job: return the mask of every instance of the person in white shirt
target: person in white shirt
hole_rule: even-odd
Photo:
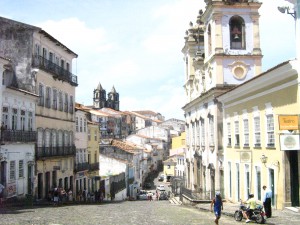
[[[264,207],[267,218],[270,218],[272,214],[272,209],[271,205],[272,193],[271,189],[267,189],[267,188],[264,184],[263,189],[264,190],[263,203]]]
[[[0,198],[3,198],[3,193],[5,188],[0,182]]]

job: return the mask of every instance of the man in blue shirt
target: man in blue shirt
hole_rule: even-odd
[[[264,184],[263,189],[265,192],[264,191],[263,203],[265,211],[267,218],[270,218],[272,214],[271,202],[272,194],[272,193],[271,189],[267,189],[267,188]]]

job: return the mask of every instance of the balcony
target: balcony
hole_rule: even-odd
[[[86,161],[85,163],[76,163],[74,168],[75,172],[79,172],[87,170],[89,170],[89,165]]]
[[[73,86],[78,86],[77,77],[78,76],[74,75],[70,72],[43,57],[35,55],[33,58],[33,62],[32,66],[43,70],[52,74],[54,78],[60,80],[68,82]]]
[[[89,171],[96,171],[100,169],[99,164],[99,162],[95,162],[97,163],[93,163],[89,164]]]
[[[1,142],[26,142],[24,143],[31,142],[36,142],[37,138],[37,136],[36,131],[32,131],[14,130],[2,130],[1,135]]]
[[[75,156],[76,152],[76,150],[75,146],[67,146],[63,147],[37,147],[36,150],[36,159],[39,159],[51,157],[56,157],[71,156]]]

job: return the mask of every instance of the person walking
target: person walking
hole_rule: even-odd
[[[4,192],[5,186],[0,183],[0,205],[2,205],[3,200],[4,196]]]
[[[216,192],[216,196],[215,197],[211,202],[211,212],[213,212],[212,206],[213,208],[214,206],[215,221],[214,219],[215,224],[218,224],[219,220],[221,216],[221,212],[223,209],[223,205],[222,198],[220,194],[220,192]]]
[[[263,187],[264,193],[263,202],[264,210],[265,208],[266,217],[269,218],[272,216],[272,210],[271,203],[272,193],[271,189],[267,188],[267,187],[265,184]]]

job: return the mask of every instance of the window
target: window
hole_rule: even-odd
[[[24,176],[24,161],[23,160],[19,160],[19,178],[25,177]]]
[[[57,90],[55,89],[53,89],[53,103],[52,108],[55,110],[57,110]]]
[[[76,132],[80,132],[79,131],[78,125],[79,127],[78,121],[78,117],[76,117]]]
[[[44,86],[41,84],[39,84],[39,106],[44,106]]]
[[[226,145],[231,146],[232,144],[231,140],[232,142],[231,134],[231,125],[229,121],[227,124],[227,130],[228,144]]]
[[[66,69],[69,73],[70,71],[70,65],[67,61],[66,65]]]
[[[209,118],[209,129],[210,141],[209,139],[210,143],[210,146],[214,146],[215,142],[214,144],[214,118],[215,117],[211,116]]]
[[[235,121],[235,146],[239,146],[240,145],[240,141],[239,128],[239,121]]]
[[[85,132],[86,132],[87,126],[87,121],[88,120],[84,119],[83,130]]]
[[[61,68],[64,69],[65,65],[65,61],[63,60],[61,60]]]
[[[68,112],[69,101],[68,100],[68,95],[69,94],[65,93],[65,97],[64,106],[64,112]]]
[[[201,134],[201,146],[205,146],[205,128],[204,119],[202,119],[200,120]]]
[[[267,138],[268,136],[267,141],[267,146],[270,147],[274,147],[275,138],[274,133],[274,119],[273,115],[267,115]]]
[[[82,130],[83,126],[83,121],[81,117],[80,119],[80,123],[79,128],[81,133],[83,129]]]
[[[170,169],[172,167],[169,165],[167,165],[167,169]]]
[[[62,92],[59,92],[59,110],[62,111],[63,111],[63,96]]]
[[[95,129],[94,134],[94,140],[97,141],[97,131]]]
[[[17,130],[17,126],[18,116],[18,110],[15,108],[13,108],[12,111],[12,130]]]
[[[89,128],[88,131],[88,141],[91,141],[91,133],[89,132],[91,132]]]
[[[199,146],[200,136],[200,132],[199,121],[197,121],[196,124],[196,145]]]
[[[15,165],[15,161],[10,161],[10,165],[9,169],[10,167],[9,178],[11,180],[15,180],[16,178],[16,173],[15,169],[16,171]]]
[[[5,129],[9,129],[9,118],[8,111],[8,107],[3,107],[2,110],[2,122],[5,128]]]
[[[260,131],[260,119],[259,117],[255,117],[254,120],[254,133],[255,139],[254,137],[255,143],[255,147],[259,147],[261,146]]]
[[[248,119],[244,119],[243,121],[244,129],[244,146],[247,147],[249,146],[249,123]]]
[[[189,133],[189,127],[187,124],[186,129],[186,144],[189,145],[190,144],[189,137],[190,136]]]
[[[195,123],[192,123],[192,145],[195,145]]]
[[[230,20],[229,24],[230,34],[230,48],[233,49],[245,49],[245,24],[243,18],[239,16],[233,16]]]
[[[47,105],[44,105],[48,108],[51,108],[51,88],[50,87],[46,87],[46,103],[45,104]]]
[[[33,113],[30,111],[28,111],[28,130],[31,131],[33,130]]]
[[[208,54],[210,55],[212,51],[212,45],[211,30],[211,26],[209,23],[208,30]]]
[[[20,126],[21,125],[20,129],[23,131],[25,130],[25,119],[26,117],[25,110],[21,110],[20,119],[20,124],[21,122]]]
[[[74,110],[74,103],[73,96],[70,96],[70,102],[69,113],[73,114]]]

